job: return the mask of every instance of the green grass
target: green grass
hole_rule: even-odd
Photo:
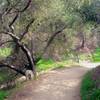
[[[0,90],[0,100],[4,100],[9,94],[9,92],[8,91]]]
[[[50,60],[42,59],[37,63],[37,71],[41,71],[46,70],[52,67],[52,66],[54,62],[53,60],[49,59]]]
[[[80,53],[79,58],[82,62],[83,60],[88,61],[86,60],[92,61],[92,56],[90,55],[85,54],[81,54]]]
[[[6,72],[0,71],[0,84],[4,83],[6,81],[8,76],[7,76]],[[4,100],[8,95],[9,92],[5,90],[0,90],[0,100]]]
[[[1,70],[0,71],[0,84],[2,84],[6,82],[8,81],[6,80],[10,80],[13,76],[12,74],[11,76],[8,70],[9,69],[3,69]]]
[[[95,53],[93,55],[93,61],[96,62],[100,62],[100,48],[96,48]]]
[[[0,84],[3,84],[7,82],[7,80],[11,79],[12,77],[9,73],[7,69],[4,69],[0,70]],[[10,89],[8,90],[0,90],[0,100],[4,100],[10,93],[11,90]]]
[[[0,58],[4,58],[10,55],[11,53],[11,48],[0,48]],[[0,71],[0,81],[1,85],[4,81],[6,81],[8,77],[7,72],[8,71]],[[0,90],[0,100],[4,100],[9,94],[9,92],[4,90]]]
[[[58,68],[70,67],[72,65],[76,63],[70,60],[68,61],[61,61],[57,62],[50,59],[46,60],[47,59],[41,59],[37,64],[37,70],[38,72],[43,71],[49,70],[53,69]]]
[[[7,76],[5,72],[1,71],[0,72],[0,83],[2,83],[5,79],[6,81],[6,78]],[[5,74],[4,75],[4,73],[5,73]]]
[[[100,89],[96,88],[95,83],[96,82],[92,80],[92,72],[88,72],[84,77],[82,83],[81,90],[81,94],[82,100],[100,100]]]

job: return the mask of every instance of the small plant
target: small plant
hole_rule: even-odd
[[[0,90],[0,100],[4,100],[8,95],[10,93],[6,92],[8,91]]]
[[[93,58],[94,62],[100,62],[100,48],[96,48],[94,55],[93,53]]]
[[[51,68],[54,62],[54,61],[50,59],[46,60],[47,59],[41,59],[37,64],[37,71],[44,71]]]
[[[37,71],[40,71],[38,72],[43,71],[50,70],[50,69],[63,68],[66,66],[67,67],[69,67],[74,64],[75,66],[76,63],[72,61],[69,60],[65,61],[54,61],[51,59],[41,59],[37,64]]]
[[[0,51],[0,57],[6,57],[10,55],[11,53],[11,48],[1,48]]]

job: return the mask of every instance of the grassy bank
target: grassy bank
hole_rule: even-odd
[[[73,60],[61,61],[54,61],[51,59],[45,60],[47,59],[42,59],[37,63],[37,67],[36,65],[37,69],[38,72],[45,71],[46,71],[58,68],[71,67],[71,65],[74,65],[78,63],[71,61]]]
[[[9,91],[0,90],[0,100],[4,100],[9,94]]]
[[[93,78],[95,76],[93,76],[96,72],[97,71],[93,71],[93,70],[89,72],[84,76],[81,87],[81,94],[82,100],[100,100],[100,86],[99,89],[96,83],[96,81],[99,81],[99,85],[100,84],[100,80],[96,79],[95,81]]]
[[[100,62],[100,48],[96,48],[94,53],[93,56],[93,61],[96,62]]]
[[[0,85],[3,84],[7,83],[8,80],[12,79],[13,76],[9,74],[11,73],[6,69],[1,69],[0,72]],[[10,89],[6,90],[8,89],[4,90],[0,90],[0,100],[4,100],[9,94],[10,93]]]
[[[11,52],[11,48],[0,48],[0,58],[3,58],[9,56]],[[6,69],[4,72],[4,70],[0,70],[0,84],[1,84],[7,80],[8,76],[8,74],[6,73],[8,73]],[[4,90],[0,90],[0,100],[4,100],[9,94],[9,92]]]

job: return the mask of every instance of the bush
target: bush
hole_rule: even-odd
[[[100,48],[96,48],[96,49],[93,55],[93,61],[96,62],[100,62]]]
[[[65,61],[60,61],[56,62],[58,61],[54,61],[51,59],[43,59],[39,60],[39,62],[37,64],[37,68],[36,68],[38,72],[43,71],[45,71],[58,68],[70,67],[72,65],[77,63],[74,62],[69,60]]]
[[[96,83],[93,79],[93,71],[88,72],[85,76],[84,76],[81,87],[81,94],[82,100],[100,100],[100,88],[97,88]]]
[[[0,51],[0,57],[6,57],[10,55],[11,53],[11,48],[1,48]]]
[[[0,90],[0,100],[4,100],[8,95],[8,92],[6,91]]]

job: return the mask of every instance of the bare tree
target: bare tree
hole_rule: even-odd
[[[21,35],[19,37],[15,32],[14,28],[13,27],[14,23],[15,25],[17,20],[18,22],[18,19],[22,13],[24,13],[28,8],[31,4],[32,0],[26,0],[22,2],[25,2],[25,4],[22,9],[18,9],[18,3],[19,5],[20,1],[15,1],[17,2],[13,5],[12,5],[10,0],[5,1],[7,2],[7,4],[1,12],[0,15],[1,23],[0,23],[2,27],[1,32],[0,30],[0,34],[4,34],[9,36],[10,38],[11,39],[0,44],[0,46],[7,44],[9,42],[10,42],[14,43],[17,47],[17,49],[20,48],[23,52],[27,58],[28,62],[28,65],[24,67],[26,67],[26,69],[28,69],[24,72],[21,68],[17,69],[17,67],[9,64],[9,63],[1,61],[0,63],[0,67],[7,67],[17,72],[18,73],[23,74],[21,75],[26,75],[25,72],[26,74],[27,70],[29,70],[34,74],[35,77],[36,76],[35,65],[35,61],[30,50],[27,47],[22,41],[24,37],[28,32],[30,27],[34,21],[33,17],[28,24],[28,26],[27,24],[23,32],[19,34]],[[12,17],[9,22],[8,19],[5,23],[5,18],[10,17],[8,16],[12,15]],[[27,76],[29,76],[28,74]],[[30,75],[32,76],[34,75]]]

